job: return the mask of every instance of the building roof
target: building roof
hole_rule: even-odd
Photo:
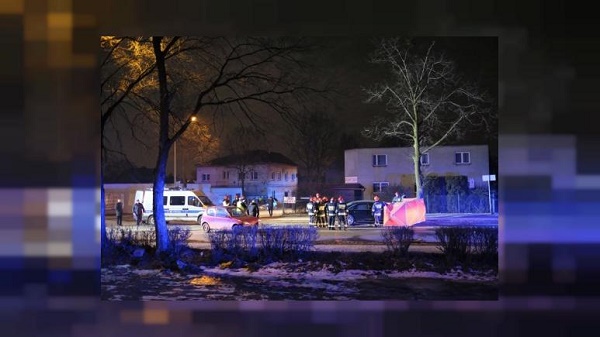
[[[210,161],[205,165],[198,165],[201,166],[222,166],[235,165],[240,163],[241,157],[246,164],[266,164],[271,163],[284,164],[288,165],[297,166],[297,164],[287,157],[281,154],[282,153],[263,151],[265,150],[255,150],[253,151],[249,151],[241,155],[230,155],[222,157],[216,158]]]

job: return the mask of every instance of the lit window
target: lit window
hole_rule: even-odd
[[[456,152],[455,155],[455,164],[470,164],[470,153],[468,152]]]
[[[373,155],[372,158],[372,165],[375,167],[387,166],[387,155]]]

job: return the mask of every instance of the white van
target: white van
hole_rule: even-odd
[[[204,195],[190,190],[165,190],[163,193],[163,198],[164,212],[166,221],[175,220],[192,221],[196,221],[201,225],[201,217],[206,207],[214,205],[210,199]],[[137,190],[135,194],[135,200],[139,200],[144,206],[143,221],[150,225],[154,225],[153,202],[153,189],[147,189],[145,190]]]

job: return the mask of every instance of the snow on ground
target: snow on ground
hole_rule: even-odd
[[[245,268],[235,269],[222,269],[218,267],[208,268],[202,269],[205,273],[222,276],[229,275],[241,276],[259,278],[267,280],[284,279],[300,279],[309,282],[325,280],[335,280],[339,281],[367,279],[383,276],[390,278],[432,278],[456,281],[491,282],[497,281],[497,277],[493,271],[482,274],[465,273],[460,268],[454,269],[447,273],[442,274],[435,272],[411,270],[407,271],[384,271],[362,270],[345,270],[338,272],[332,272],[333,266],[324,266],[321,270],[296,272],[293,265],[281,263],[272,263],[262,267],[258,270],[252,272]],[[297,267],[301,268],[300,263]]]
[[[384,299],[441,299],[471,299],[476,300],[497,298],[497,276],[493,271],[478,274],[465,272],[457,268],[447,273],[414,270],[404,271],[345,270],[342,265],[335,267],[331,265],[318,266],[314,263],[271,263],[251,272],[248,268],[228,269],[217,267],[200,267],[201,271],[195,274],[182,274],[165,270],[139,270],[129,266],[121,266],[101,269],[102,298],[108,300],[260,300],[342,300],[357,299],[361,300]]]

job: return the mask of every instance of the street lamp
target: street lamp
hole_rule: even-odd
[[[175,140],[174,145],[174,174],[173,172],[174,179],[174,185],[178,184],[177,183],[176,175],[177,171],[177,140]],[[196,116],[192,116],[191,118],[190,116],[190,122],[194,122],[198,119],[197,118]]]

